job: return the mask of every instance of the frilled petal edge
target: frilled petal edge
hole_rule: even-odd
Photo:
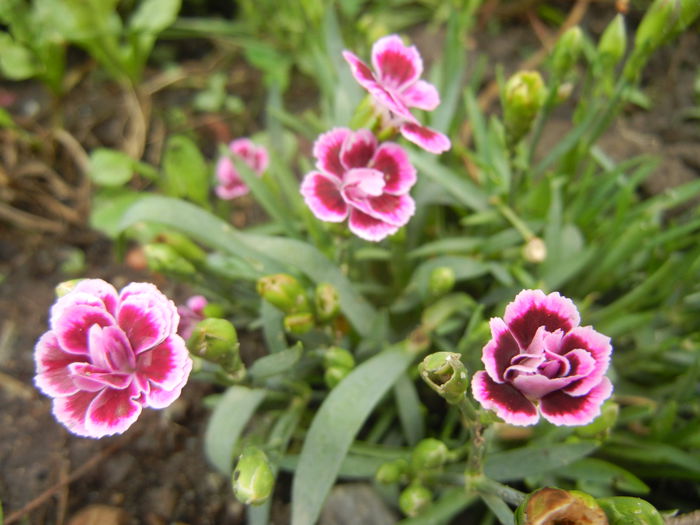
[[[499,417],[509,424],[520,426],[534,425],[539,419],[537,407],[516,389],[508,383],[499,384],[493,381],[485,371],[477,371],[472,378],[472,393],[475,399],[486,409],[494,410]]]
[[[603,377],[598,385],[585,395],[576,397],[571,396],[560,390],[544,396],[540,402],[540,410],[543,417],[552,423],[559,426],[577,426],[589,424],[600,415],[602,403],[611,396],[613,388],[612,384],[607,377]]]
[[[450,149],[451,143],[447,136],[439,132],[415,123],[404,123],[400,128],[400,132],[405,138],[427,151],[434,154],[440,154]]]

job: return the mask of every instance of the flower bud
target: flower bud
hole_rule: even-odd
[[[610,497],[596,500],[607,516],[610,525],[664,525],[664,520],[655,507],[646,501],[639,498],[631,497]]]
[[[455,273],[453,269],[449,267],[437,267],[432,270],[429,279],[429,285],[428,285],[430,294],[434,297],[441,296],[451,291],[455,285],[456,279]]]
[[[417,472],[428,469],[434,469],[442,467],[449,457],[449,450],[443,442],[434,438],[427,438],[420,441],[413,450],[411,456],[411,467]]]
[[[648,55],[661,45],[674,26],[674,9],[676,0],[655,0],[644,16],[637,29],[635,37],[635,48]]]
[[[292,334],[300,335],[309,332],[315,325],[314,318],[311,313],[299,313],[297,314],[291,314],[284,317],[283,322],[285,331]]]
[[[158,243],[154,244],[148,244],[144,247],[144,251],[149,269],[155,272],[178,275],[192,275],[196,273],[196,269],[192,263],[183,257],[173,248],[167,244]]]
[[[510,144],[515,144],[520,141],[529,130],[544,101],[545,89],[541,75],[535,71],[522,71],[513,75],[506,83],[504,97],[504,117],[507,135]]]
[[[57,298],[60,298],[71,292],[83,279],[73,279],[71,280],[64,281],[58,284],[55,288],[55,294]]]
[[[324,373],[324,381],[328,387],[331,389],[338,385],[346,376],[350,373],[351,369],[339,366],[331,366],[326,369]]]
[[[554,75],[559,78],[563,78],[573,67],[577,60],[582,49],[583,34],[581,30],[577,25],[568,29],[560,38],[557,42],[554,48],[552,58],[552,67]]]
[[[247,505],[258,505],[264,503],[270,496],[273,490],[275,481],[273,472],[266,454],[262,450],[257,447],[250,446],[245,448],[239,459],[236,467],[233,473],[232,482],[234,492],[238,500]]]
[[[206,258],[206,252],[203,250],[186,236],[172,231],[160,233],[157,238],[158,242],[166,244],[172,248],[183,257],[193,262],[203,262]]]
[[[330,321],[336,317],[340,310],[339,296],[337,291],[331,284],[325,283],[319,283],[316,288],[314,297],[315,303],[315,311],[318,319],[322,322],[326,322]]]
[[[276,274],[260,278],[257,282],[257,292],[266,300],[282,311],[287,314],[304,313],[311,311],[308,299],[305,290],[296,278],[286,274]]]
[[[414,517],[418,515],[426,509],[431,504],[433,496],[432,492],[418,482],[414,482],[402,491],[399,497],[399,506],[403,513],[410,517]]]
[[[375,477],[376,481],[383,484],[391,484],[399,482],[408,472],[408,462],[402,458],[392,461],[383,463],[376,472]]]
[[[580,491],[568,491],[555,488],[545,487],[530,494],[521,505],[517,508],[515,513],[516,525],[547,525],[559,523],[574,523],[580,525],[607,525],[606,515],[593,497]]]
[[[622,58],[624,56],[627,44],[626,30],[623,15],[618,14],[610,23],[601,36],[598,44],[597,53],[599,60],[604,69],[608,70],[613,69]]]
[[[541,263],[545,261],[547,257],[547,250],[545,242],[540,237],[532,237],[524,246],[522,252],[523,258],[527,261],[533,263]]]
[[[235,328],[228,320],[215,318],[207,318],[196,324],[187,342],[187,346],[191,353],[221,366],[227,372],[233,374],[239,373],[244,369],[240,358],[238,336]]]
[[[355,360],[353,356],[349,351],[339,347],[333,346],[326,350],[323,357],[324,365],[327,368],[334,366],[350,369],[355,368]]]
[[[446,400],[449,404],[456,404],[463,400],[468,387],[469,379],[466,369],[460,359],[460,355],[456,353],[444,352],[438,352],[427,356],[424,359],[419,365],[419,372],[423,380],[436,392]]]

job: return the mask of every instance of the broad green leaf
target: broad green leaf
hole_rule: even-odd
[[[152,33],[159,33],[175,21],[180,8],[181,0],[143,0],[131,17],[129,24],[129,28],[134,31]]]
[[[222,473],[228,476],[232,473],[234,447],[245,426],[265,396],[266,390],[252,389],[240,386],[235,386],[228,389],[220,399],[213,412],[206,429],[204,441],[205,453],[209,461]]]
[[[367,360],[356,368],[337,386],[332,390],[317,412],[306,435],[292,486],[292,525],[307,525],[316,522],[326,497],[338,474],[341,464],[358,432],[379,401],[414,359],[414,355],[407,347],[407,343],[399,343]]]
[[[153,195],[142,196],[142,197],[124,213],[120,225],[122,230],[138,222],[147,221],[156,222],[173,228],[208,246],[247,260],[261,275],[281,272],[287,270],[290,266],[305,274],[316,283],[326,282],[334,286],[338,292],[341,309],[357,332],[364,336],[368,334],[377,316],[376,310],[356,291],[354,286],[341,271],[313,246],[298,240],[244,233],[206,211],[192,204],[176,199]]]
[[[15,42],[8,35],[3,34],[0,40],[0,72],[7,78],[13,80],[25,80],[37,74],[39,70],[34,57],[30,49],[20,44]]]
[[[551,444],[528,446],[494,454],[487,456],[484,467],[485,475],[497,481],[517,480],[558,469],[586,456],[598,447],[598,443],[582,441],[577,443]]]
[[[90,156],[89,175],[93,182],[101,186],[110,187],[124,186],[132,177],[134,170],[134,160],[128,155],[120,151],[104,148],[99,148],[91,152]]]
[[[250,368],[249,373],[255,381],[261,381],[268,377],[288,371],[298,362],[302,355],[303,348],[300,342],[298,344],[285,350],[262,357],[256,360]]]
[[[408,374],[403,374],[397,381],[394,387],[394,396],[398,410],[399,416],[406,440],[409,445],[413,446],[425,436],[425,424],[423,414],[423,406],[419,399],[415,384],[410,378]]]
[[[125,212],[133,205],[140,200],[141,196],[137,192],[119,189],[106,189],[96,192],[93,198],[92,208],[90,216],[90,225],[91,227],[104,233],[109,237],[114,239],[122,232],[124,228],[121,224]]]
[[[557,475],[571,480],[592,481],[606,484],[623,491],[634,494],[647,494],[650,489],[645,483],[632,473],[618,466],[603,460],[595,458],[584,458],[570,464],[565,468],[557,472]]]
[[[163,161],[163,169],[164,173],[163,186],[165,192],[172,196],[183,197],[198,203],[206,205],[208,201],[209,177],[208,167],[197,145],[190,139],[182,135],[176,135],[169,138],[167,143]]]

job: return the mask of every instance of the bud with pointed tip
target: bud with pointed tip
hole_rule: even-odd
[[[549,487],[545,487],[530,494],[521,505],[517,508],[515,513],[516,525],[545,525],[557,523],[574,523],[580,525],[608,525],[606,515],[593,497],[580,491],[568,491]]]
[[[238,461],[232,477],[232,484],[234,492],[238,500],[247,505],[259,505],[265,502],[270,496],[273,490],[275,481],[274,474],[269,461],[264,451],[257,447],[251,446],[245,448]]]
[[[516,144],[526,135],[544,102],[545,88],[541,75],[535,71],[521,71],[510,77],[506,83],[504,91],[504,118],[507,137],[510,144]]]
[[[160,243],[166,244],[172,248],[183,257],[193,262],[203,262],[206,258],[206,252],[186,236],[172,231],[160,233],[157,237],[157,241]]]
[[[221,366],[225,371],[231,374],[239,374],[244,370],[244,366],[240,358],[238,336],[235,328],[227,319],[209,318],[198,322],[193,329],[192,334],[187,341],[187,346],[191,353]]]
[[[571,71],[579,56],[582,49],[583,34],[579,26],[575,26],[568,29],[559,39],[555,45],[552,56],[552,69],[555,77],[562,78]]]
[[[322,322],[326,322],[330,321],[336,317],[340,310],[340,305],[338,291],[330,283],[319,283],[316,288],[314,296],[316,317]]]
[[[161,243],[149,244],[144,246],[144,254],[146,258],[149,269],[155,272],[185,276],[196,274],[196,268],[191,262],[180,255],[174,248],[169,245]]]
[[[262,297],[286,314],[307,313],[311,311],[310,305],[304,288],[298,280],[290,275],[286,274],[276,274],[267,276],[260,278],[257,282],[257,291]]]
[[[618,14],[609,24],[601,36],[598,44],[597,53],[599,62],[605,70],[611,70],[615,67],[625,54],[627,43],[627,38],[623,14]]]
[[[469,378],[465,366],[461,361],[461,357],[458,353],[444,352],[438,352],[426,356],[419,366],[419,372],[422,378],[431,388],[445,399],[449,404],[457,404],[463,400],[469,384]]]
[[[433,497],[432,492],[417,481],[415,481],[403,490],[399,497],[399,506],[403,513],[410,517],[415,517],[421,513],[431,504]]]

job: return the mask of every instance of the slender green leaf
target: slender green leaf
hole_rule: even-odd
[[[259,358],[253,364],[249,370],[250,374],[255,381],[260,381],[271,376],[285,372],[292,368],[301,358],[303,350],[301,343],[298,344],[288,349]]]
[[[228,389],[218,402],[212,414],[206,429],[204,441],[205,454],[210,462],[223,474],[230,475],[232,471],[234,447],[240,435],[248,421],[264,398],[267,391],[260,389],[251,389],[240,386],[235,386]]]
[[[376,355],[358,366],[330,393],[317,412],[306,435],[292,487],[292,525],[307,525],[316,522],[325,499],[338,474],[341,464],[358,432],[375,406],[413,360],[414,356],[403,342]]]
[[[618,466],[603,460],[596,458],[583,458],[568,465],[565,469],[561,469],[557,474],[562,477],[573,480],[589,481],[608,484],[617,489],[634,494],[646,494],[650,491],[649,486],[632,473]]]
[[[137,9],[131,17],[129,24],[130,29],[138,32],[159,33],[175,21],[180,8],[181,0],[144,0],[139,5]]]
[[[394,387],[394,396],[398,410],[400,421],[408,444],[413,446],[425,436],[425,424],[422,410],[423,406],[419,399],[415,384],[410,378],[408,374],[404,374],[399,378]]]
[[[502,525],[514,525],[515,522],[513,513],[506,503],[497,495],[489,493],[485,493],[480,495],[484,502],[497,518]]]

